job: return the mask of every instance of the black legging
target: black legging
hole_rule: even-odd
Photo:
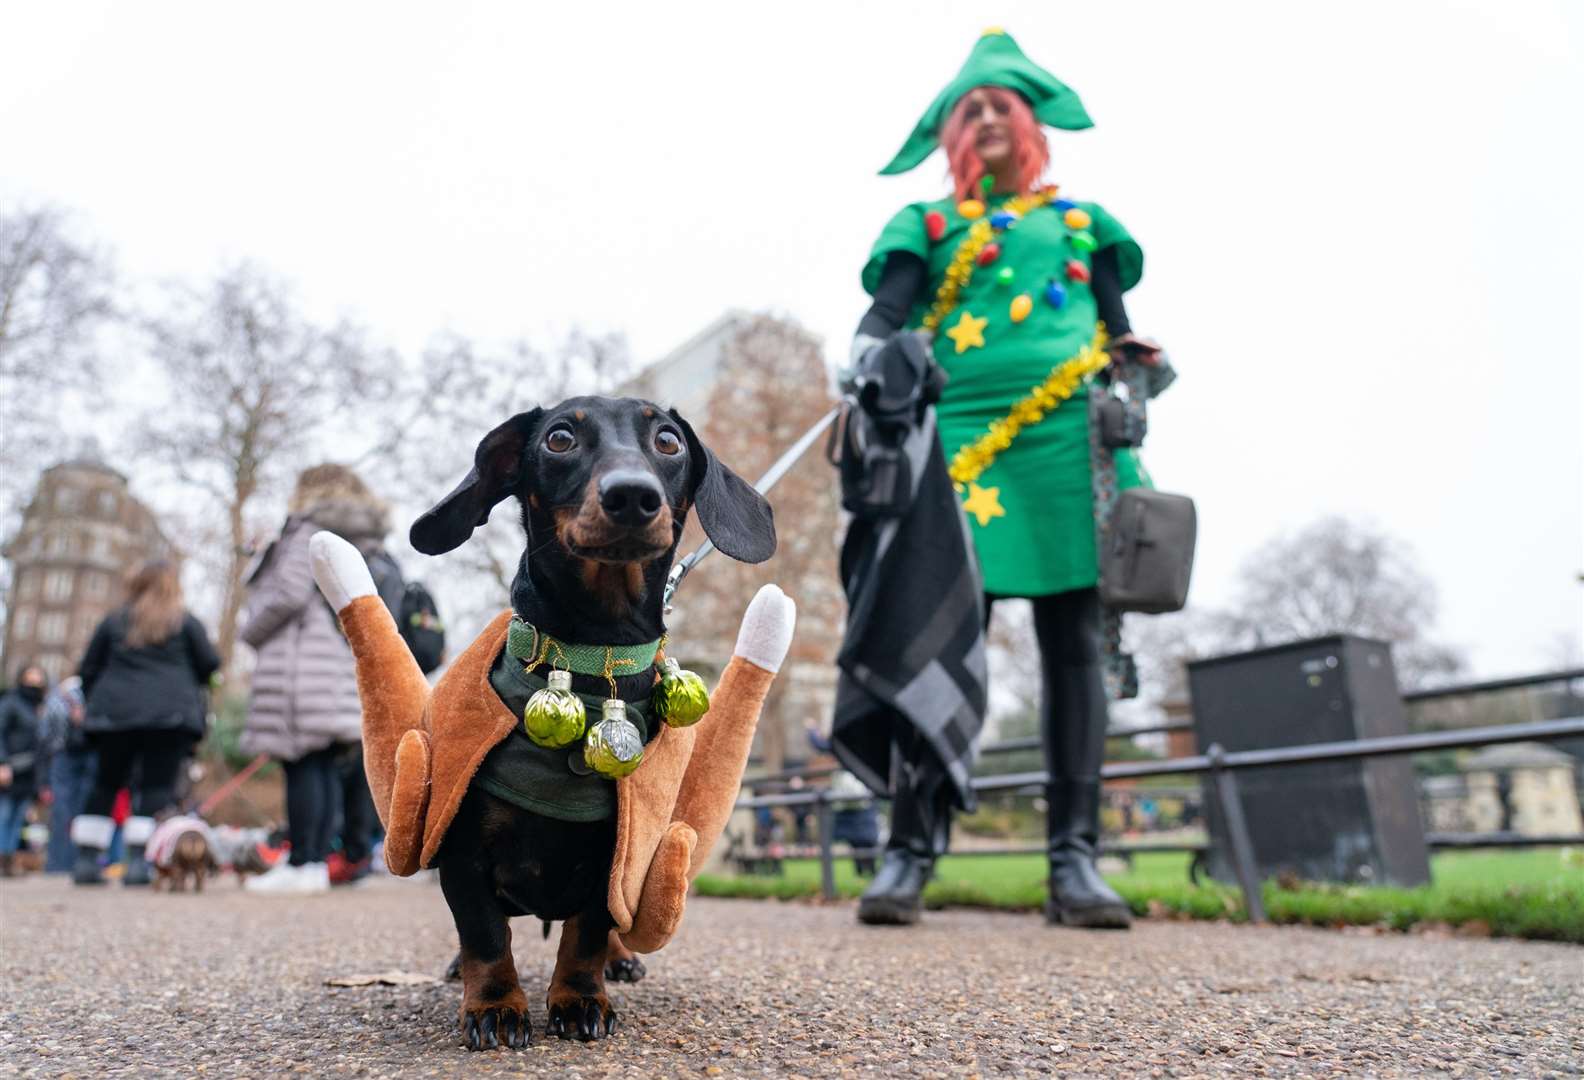
[[[1041,659],[1041,730],[1047,769],[1053,777],[1097,781],[1104,754],[1107,706],[1101,671],[1102,649],[1101,610],[1098,588],[1090,587],[1031,599],[1035,633]],[[986,595],[985,614],[987,626],[995,597]]]
[[[293,866],[324,861],[332,850],[339,826],[343,852],[348,861],[357,862],[369,855],[374,827],[374,810],[364,774],[360,750],[356,745],[335,744],[285,763],[288,837],[291,845],[290,861]]]
[[[176,805],[176,787],[182,763],[189,756],[194,740],[190,733],[177,730],[131,730],[89,734],[89,743],[97,756],[97,774],[82,813],[106,817],[111,814],[118,791],[130,783],[133,815],[152,817]]]

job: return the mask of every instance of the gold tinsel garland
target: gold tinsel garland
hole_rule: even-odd
[[[989,215],[976,219],[955,252],[930,310],[921,321],[922,327],[932,333],[937,331],[944,320],[956,307],[962,290],[970,281],[979,255],[995,236],[995,228],[990,224]],[[1009,212],[1020,218],[1033,210],[1046,205],[1056,198],[1057,190],[1053,185],[1038,193],[1014,196],[1001,207],[1001,212]]]
[[[1107,335],[1103,324],[1098,324],[1092,340],[1075,355],[1054,368],[1042,383],[1032,388],[1030,394],[1013,404],[1007,416],[991,422],[986,433],[958,450],[950,463],[949,474],[959,494],[966,484],[977,480],[1001,452],[1008,448],[1023,429],[1038,423],[1049,413],[1070,397],[1085,379],[1104,368],[1111,361],[1106,349]]]

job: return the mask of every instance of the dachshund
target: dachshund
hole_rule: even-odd
[[[693,511],[716,548],[742,562],[768,560],[777,545],[771,508],[763,497],[716,458],[679,414],[643,400],[579,397],[514,416],[482,438],[466,479],[412,525],[410,538],[417,551],[436,556],[461,547],[501,500],[517,498],[525,544],[510,591],[514,615],[557,642],[638,645],[664,637],[664,591],[688,515]],[[617,833],[615,815],[592,821],[564,820],[539,813],[490,793],[474,777],[432,858],[458,931],[460,954],[455,965],[463,982],[462,1035],[468,1049],[525,1046],[533,1035],[511,950],[510,918],[525,915],[563,923],[548,999],[548,1034],[594,1041],[615,1032],[618,1016],[605,991],[605,978],[641,978],[641,964],[619,944],[607,897]],[[574,674],[573,691],[634,702],[649,698],[657,678],[653,669],[605,676]],[[586,782],[610,784],[594,775]]]

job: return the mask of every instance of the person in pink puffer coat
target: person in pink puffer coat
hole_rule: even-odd
[[[350,865],[366,865],[376,820],[361,761],[361,713],[352,654],[333,614],[318,593],[311,572],[308,539],[319,530],[335,533],[357,546],[373,566],[387,564],[392,571],[379,591],[393,611],[400,605],[401,577],[381,545],[388,530],[388,509],[349,467],[324,463],[300,474],[280,536],[263,552],[246,578],[248,594],[240,638],[257,651],[249,711],[241,742],[244,752],[268,754],[283,763],[291,857],[246,885],[252,891],[269,894],[301,894],[327,891],[331,880],[328,865],[338,817],[342,822],[340,855]]]

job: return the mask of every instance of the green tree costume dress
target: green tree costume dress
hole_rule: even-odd
[[[1009,197],[997,194],[983,201],[984,216],[1004,222],[994,237],[1000,253],[986,265],[977,265],[933,340],[934,356],[951,378],[936,409],[940,438],[947,460],[980,437],[1057,368],[1089,347],[1097,332],[1097,308],[1086,274],[1094,252],[1115,246],[1123,290],[1131,289],[1142,277],[1143,251],[1119,222],[1096,203],[1057,200],[1010,221],[997,217]],[[1088,386],[1084,384],[1040,421],[1025,427],[975,480],[960,485],[987,593],[999,596],[1033,597],[1095,586],[1098,581]],[[929,292],[917,299],[907,325],[920,328],[973,221],[961,214],[954,199],[908,205],[883,228],[861,276],[865,290],[874,294],[888,254],[905,250],[923,259],[929,270]],[[1114,452],[1118,488],[1149,483],[1133,450]],[[940,238],[931,240],[930,215]]]

